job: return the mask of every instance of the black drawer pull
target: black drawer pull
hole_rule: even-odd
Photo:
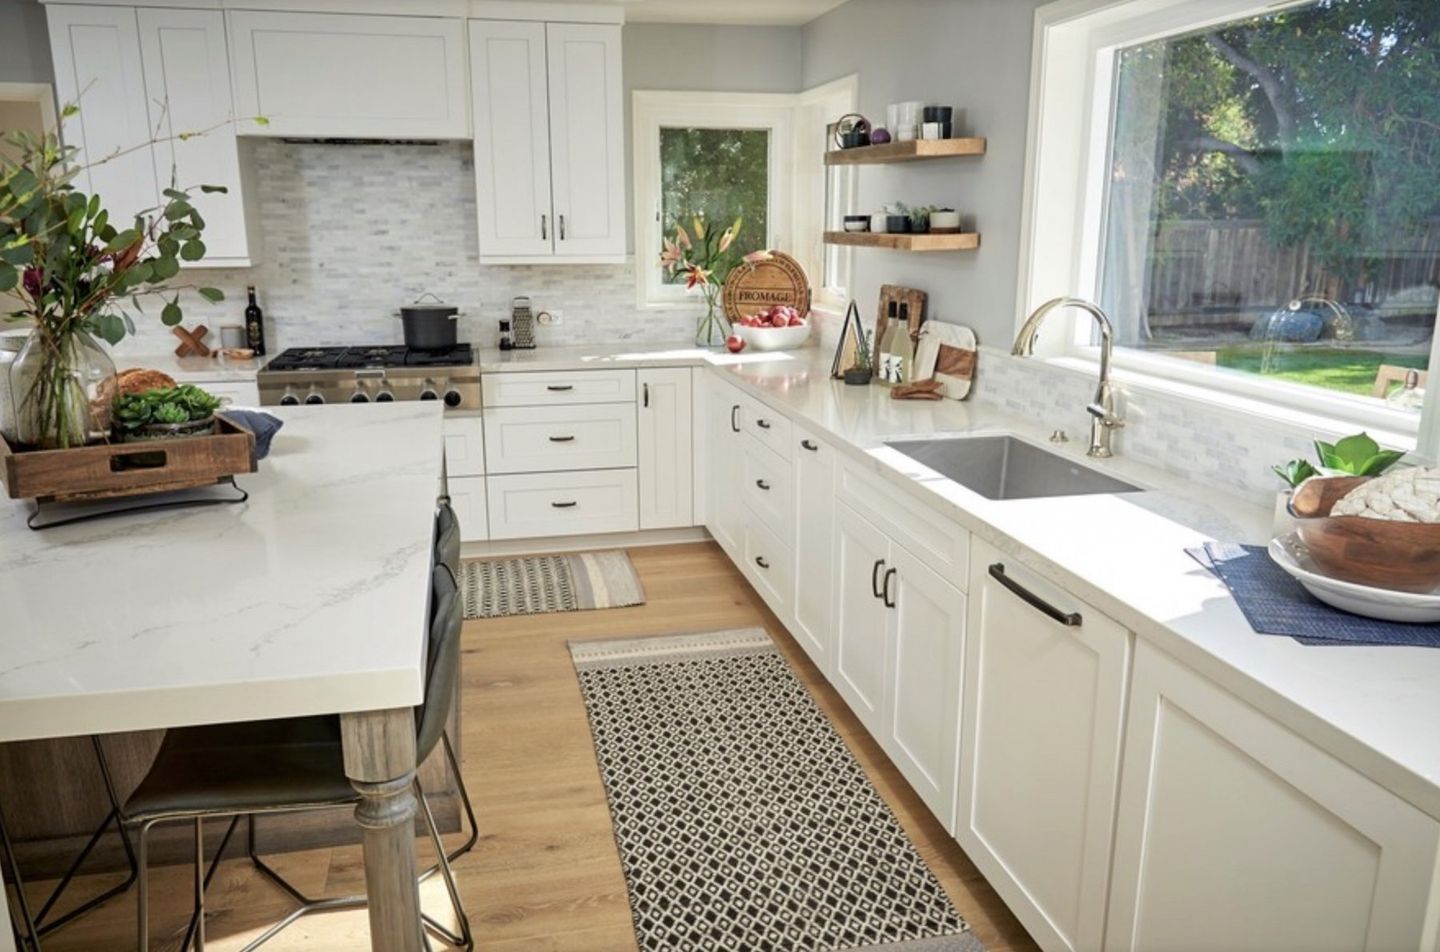
[[[738,433],[741,431],[738,423],[738,412],[741,406],[737,405],[733,405],[731,410],[730,419],[732,431]]]
[[[567,509],[576,507],[579,504],[575,501],[569,501],[565,502],[552,502],[551,507],[558,509]]]
[[[760,429],[768,430],[771,428],[771,424],[767,420],[763,419],[757,419],[756,424]]]
[[[768,491],[772,488],[769,483],[762,479],[758,479],[754,482],[756,486],[763,491]]]
[[[755,562],[760,568],[768,570],[770,568],[770,564],[761,556],[757,556],[754,560]]]
[[[809,439],[802,440],[800,445],[806,450],[813,452],[818,452],[820,447]]]
[[[650,404],[650,390],[648,382],[642,385],[643,395],[643,407],[648,408]]]
[[[552,392],[566,392],[571,391],[574,389],[573,385],[548,385],[546,389]]]
[[[1024,587],[1006,574],[1003,563],[996,563],[989,566],[988,570],[989,574],[1011,592],[1031,606],[1058,623],[1068,627],[1080,627],[1083,623],[1082,615],[1077,612],[1064,612],[1049,603]]]
[[[551,443],[564,443],[573,442],[576,438],[572,435],[568,435],[566,436],[552,436],[548,438]]]
[[[897,574],[896,568],[889,568],[884,576],[883,585],[883,599],[884,605],[888,608],[895,609],[897,602],[891,593],[891,581]]]
[[[879,575],[880,570],[885,564],[885,559],[877,559],[872,568],[872,596],[878,599],[882,598],[883,596],[880,586]]]

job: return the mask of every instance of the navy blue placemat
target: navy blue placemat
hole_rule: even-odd
[[[1306,645],[1387,645],[1440,648],[1440,624],[1408,624],[1368,618],[1337,609],[1320,602],[1274,562],[1264,547],[1216,543],[1207,543],[1201,548],[1185,549],[1189,554],[1223,581],[1253,629],[1260,634],[1289,636]]]

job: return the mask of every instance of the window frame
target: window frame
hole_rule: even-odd
[[[1209,0],[1204,5],[1182,0],[1058,0],[1037,9],[1035,16],[1018,290],[1015,324],[1017,331],[1032,310],[1046,300],[1068,292],[1099,300],[1114,101],[1115,55],[1121,48],[1313,2],[1309,0],[1260,3],[1255,0]],[[1231,373],[1188,363],[1182,359],[1117,347],[1114,354],[1115,376],[1131,389],[1180,395],[1215,407],[1303,425],[1326,424],[1335,431],[1366,429],[1383,433],[1392,443],[1434,460],[1440,447],[1440,382],[1429,387],[1421,415],[1391,408],[1370,399],[1240,372]],[[1037,356],[1068,366],[1094,367],[1099,361],[1088,318],[1078,314],[1059,334],[1044,335],[1036,349]],[[1440,335],[1432,335],[1431,367],[1440,373]]]

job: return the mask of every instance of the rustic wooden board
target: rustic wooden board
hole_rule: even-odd
[[[926,319],[925,311],[929,294],[920,290],[894,285],[883,285],[881,289],[873,343],[873,367],[880,367],[880,348],[889,323],[890,303],[895,302],[897,313],[900,304],[906,305],[909,317],[908,327],[912,343],[918,342],[921,327]]]
[[[883,248],[894,250],[916,252],[937,252],[974,250],[980,246],[980,234],[976,232],[951,233],[898,234],[858,232],[828,231],[823,234],[825,244]]]
[[[969,137],[938,140],[918,140],[897,142],[847,149],[837,149],[826,152],[825,163],[829,166],[894,163],[965,156],[979,156],[986,152],[987,142],[986,138]]]
[[[772,252],[772,257],[768,260],[751,264],[741,264],[730,273],[723,288],[723,304],[726,317],[733,323],[742,317],[755,314],[773,305],[786,305],[794,308],[803,316],[810,312],[811,294],[808,279],[803,269],[795,259],[782,252]]]
[[[111,443],[60,450],[35,450],[19,452],[0,438],[0,476],[10,498],[28,498],[46,502],[90,500],[129,496],[211,485],[224,477],[257,471],[254,433],[223,417],[217,417],[215,432],[208,436],[126,443]]]

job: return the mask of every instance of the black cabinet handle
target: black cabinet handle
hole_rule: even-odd
[[[559,231],[559,237],[561,241],[566,240],[566,228],[565,215],[561,213],[558,217]]]
[[[643,395],[643,407],[648,408],[650,404],[650,389],[648,383],[642,385]]]
[[[567,392],[574,389],[573,385],[549,385],[546,389],[552,392]]]
[[[891,581],[897,574],[896,568],[889,568],[886,572],[883,582],[883,599],[884,605],[888,608],[894,609],[897,603],[895,598],[891,595]]]
[[[733,404],[730,416],[732,431],[736,433],[741,432],[738,422],[738,412],[741,406]]]
[[[996,563],[989,566],[988,570],[989,574],[1011,592],[1031,606],[1058,623],[1068,627],[1080,627],[1083,622],[1082,614],[1075,612],[1064,612],[1033,593],[1006,574],[1003,563]]]
[[[572,434],[567,436],[552,436],[548,438],[550,442],[557,443],[565,443],[572,442],[576,439]]]
[[[812,452],[819,452],[819,446],[813,442],[807,439],[802,440],[800,445],[805,449]]]
[[[541,230],[541,236],[542,240],[548,240],[548,215],[542,213],[540,222]]]
[[[879,575],[880,570],[885,564],[885,559],[877,559],[872,568],[872,596],[880,600],[883,596],[880,586]]]
[[[758,479],[754,482],[756,486],[763,491],[770,491],[771,485],[762,479]]]
[[[576,507],[578,503],[574,501],[569,501],[565,502],[551,502],[551,507],[559,509],[567,509]]]
[[[761,556],[757,556],[754,560],[755,562],[760,568],[768,570],[770,564]]]
[[[767,420],[763,419],[757,419],[756,424],[761,429],[767,430],[771,428],[771,424]]]

